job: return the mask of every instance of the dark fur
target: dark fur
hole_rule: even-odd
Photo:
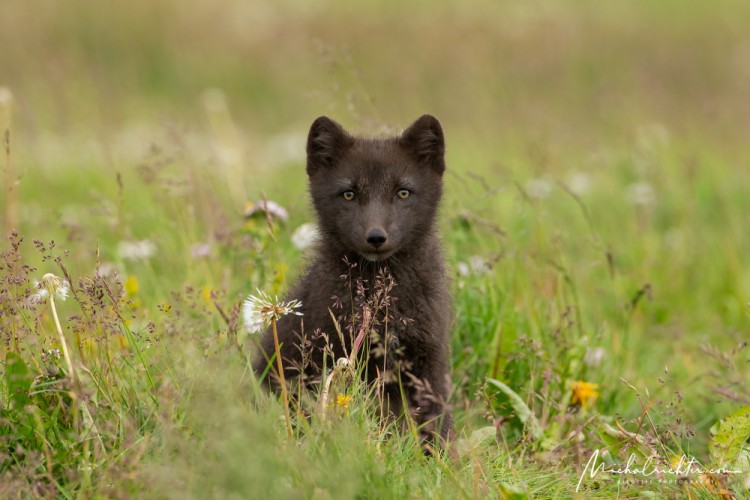
[[[366,287],[365,298],[373,293],[377,272],[388,272],[396,282],[390,293],[388,332],[394,338],[387,342],[396,354],[388,367],[393,377],[384,387],[390,412],[397,416],[404,413],[399,385],[404,388],[404,397],[426,440],[438,435],[444,440],[452,433],[452,421],[447,404],[450,391],[449,360],[450,303],[446,283],[441,245],[435,230],[436,213],[442,194],[442,175],[445,169],[443,132],[437,119],[425,114],[398,137],[371,139],[352,137],[340,125],[326,117],[320,117],[311,125],[307,145],[307,169],[311,196],[318,218],[321,239],[311,266],[289,294],[289,298],[301,300],[304,317],[286,315],[277,324],[287,378],[302,374],[309,381],[319,376],[324,359],[323,346],[327,343],[337,359],[352,347],[350,334],[344,333],[346,346],[342,346],[329,310],[345,319],[339,323],[343,330],[353,308],[360,307],[346,275],[362,280]],[[366,375],[371,383],[383,371],[382,352],[370,345]],[[374,229],[383,231],[388,238],[377,251],[366,240]],[[267,360],[274,352],[272,332],[268,331],[262,336],[261,347]],[[356,192],[355,200],[347,201],[341,194],[349,189]],[[396,193],[404,187],[412,192],[406,199],[399,198]],[[310,362],[303,368],[303,350],[310,354]],[[379,333],[382,338],[384,318],[381,311]],[[260,358],[255,366],[262,370],[267,363]],[[369,342],[377,342],[378,335],[373,335]],[[329,358],[326,362],[329,369],[333,362]]]

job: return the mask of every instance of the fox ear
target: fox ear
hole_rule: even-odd
[[[400,144],[418,158],[423,163],[430,166],[440,174],[444,173],[445,167],[444,157],[445,147],[443,131],[439,121],[433,115],[425,114],[418,119],[403,132],[399,140]]]
[[[335,161],[352,143],[352,137],[336,122],[325,116],[321,116],[315,120],[311,126],[308,136],[306,149],[307,151],[307,172],[310,177],[322,167],[330,167]]]

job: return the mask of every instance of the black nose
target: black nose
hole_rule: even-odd
[[[368,233],[367,238],[367,243],[372,247],[376,249],[383,245],[387,241],[387,236],[385,232],[381,229],[373,229]]]

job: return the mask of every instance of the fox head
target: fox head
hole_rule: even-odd
[[[310,129],[307,142],[307,171],[312,199],[318,216],[319,226],[325,241],[344,251],[352,251],[371,261],[382,261],[405,249],[419,245],[421,239],[433,231],[437,208],[442,194],[442,176],[445,169],[444,154],[445,148],[443,132],[439,121],[431,115],[423,115],[397,137],[371,139],[350,136],[338,123],[324,116],[316,119]]]

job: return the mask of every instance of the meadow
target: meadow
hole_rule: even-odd
[[[303,2],[134,0],[95,6],[84,0],[28,2],[9,0],[0,15],[1,240],[0,247],[0,498],[750,498],[750,157],[746,140],[750,133],[750,4],[737,0],[710,2],[661,1],[397,2]],[[452,402],[458,436],[447,452],[425,457],[415,432],[398,432],[379,421],[372,389],[356,381],[339,388],[341,397],[306,416],[292,410],[293,436],[287,436],[282,403],[260,389],[249,363],[257,340],[242,324],[241,303],[258,290],[282,298],[309,257],[294,235],[314,219],[306,192],[304,148],[307,128],[318,115],[329,115],[357,134],[394,134],[427,111],[440,119],[446,133],[448,170],[440,222],[454,301]],[[631,455],[639,468],[651,458],[651,474],[587,473],[592,455],[613,470],[624,467]],[[280,204],[285,215],[253,210],[266,199]]]

